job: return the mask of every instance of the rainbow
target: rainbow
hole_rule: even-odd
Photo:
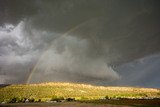
[[[47,52],[53,45],[54,40],[53,42],[52,40],[50,47],[48,48],[47,49],[47,50],[43,52],[39,59],[31,71],[26,81],[26,85],[27,84],[31,83],[31,80],[33,76],[36,71],[36,70],[38,67],[38,66],[42,60],[45,56]],[[62,38],[77,30],[87,24],[91,21],[93,21],[98,18],[92,18],[92,19],[85,21],[82,23],[81,23],[70,29],[66,32],[60,36]]]

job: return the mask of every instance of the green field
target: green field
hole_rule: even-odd
[[[158,89],[148,88],[144,88],[126,87],[111,87],[95,86],[83,84],[65,83],[43,83],[41,84],[29,84],[23,85],[25,84],[17,85],[10,85],[5,87],[1,87],[0,90],[0,102],[6,102],[14,98],[22,99],[25,98],[29,99],[33,99],[36,101],[40,100],[42,102],[48,101],[52,99],[54,98],[52,97],[63,97],[64,99],[71,98],[75,98],[75,100],[81,100],[79,101],[88,100],[95,100],[107,98],[108,99],[124,98],[135,99],[143,99],[160,98],[160,90]]]

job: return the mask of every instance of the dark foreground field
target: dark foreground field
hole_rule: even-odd
[[[0,107],[131,107],[133,106],[128,106],[118,105],[104,104],[100,104],[88,103],[74,102],[65,102],[61,103],[22,103],[8,104],[4,104],[0,105]]]
[[[46,103],[47,102],[43,103],[38,102],[40,103],[15,103],[1,104],[0,107],[136,107],[134,106],[139,107],[160,107],[160,99],[117,99],[113,100],[114,99],[110,100],[96,100],[80,101],[66,102]]]
[[[108,104],[121,105],[135,106],[138,107],[136,106],[141,107],[160,107],[160,99],[110,99],[108,100],[100,100],[88,101],[88,103],[104,104]]]

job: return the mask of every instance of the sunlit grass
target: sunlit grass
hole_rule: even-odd
[[[65,83],[44,83],[40,84],[36,84],[20,85],[12,85],[1,88],[0,89],[0,100],[1,102],[13,98],[33,98],[36,100],[41,99],[42,101],[49,100],[54,96],[61,96],[65,98],[74,98],[77,100],[91,100],[105,98],[106,96],[109,98],[146,98],[144,97],[151,98],[155,98],[160,97],[160,90],[151,88],[144,88],[126,87],[111,87],[95,86],[84,84]]]

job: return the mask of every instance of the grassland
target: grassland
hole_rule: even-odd
[[[89,100],[91,101],[101,99],[116,99],[120,98],[139,99],[147,99],[160,98],[160,91],[159,89],[147,88],[126,87],[111,87],[95,86],[83,84],[65,83],[44,83],[40,84],[29,84],[11,85],[3,87],[0,88],[0,102],[6,102],[10,100],[11,99],[16,98],[23,99],[21,98],[33,99],[36,101],[41,100],[41,102],[43,102],[51,100],[53,97],[54,96],[63,97],[64,99],[71,98],[75,98],[76,100],[83,101]]]

